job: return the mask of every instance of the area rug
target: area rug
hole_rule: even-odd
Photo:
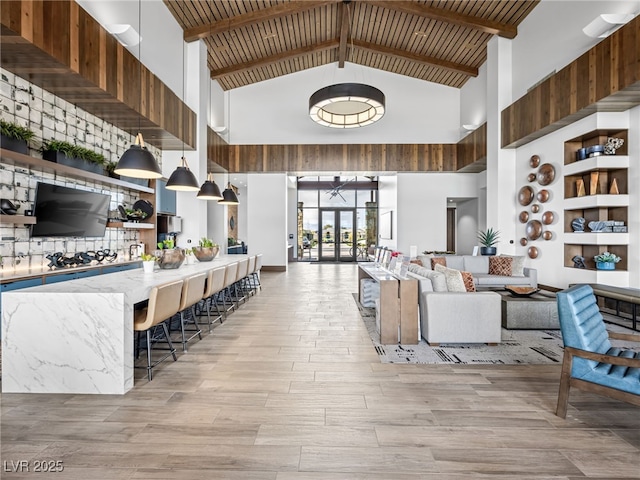
[[[382,363],[433,364],[561,364],[563,356],[563,344],[560,330],[512,330],[502,329],[502,342],[492,347],[485,344],[441,344],[435,348],[429,345],[422,339],[418,345],[383,345],[379,343],[379,335],[376,331],[375,320],[375,309],[363,307],[357,300],[357,293],[354,298],[372,341]],[[621,327],[607,325],[608,329],[616,331],[629,331]]]

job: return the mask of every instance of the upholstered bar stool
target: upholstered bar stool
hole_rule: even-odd
[[[199,274],[191,276],[184,280],[180,305],[179,309],[183,350],[185,353],[187,350],[187,342],[198,336],[201,340],[201,330],[198,324],[195,309],[195,305],[202,299],[208,274],[204,272]],[[190,310],[192,319],[195,326],[195,330],[187,330],[185,324],[189,322],[185,317],[185,311]],[[187,331],[194,332],[189,338],[186,338]]]
[[[238,266],[238,261],[230,264],[226,265],[225,270],[224,284],[222,297],[223,307],[225,313],[225,317],[227,312],[235,310],[235,305],[232,298],[231,290],[236,278]],[[229,308],[227,308],[227,298],[229,301]]]
[[[257,289],[261,289],[260,276],[260,272],[262,265],[262,254],[258,254],[257,256],[256,254],[256,263],[255,268],[252,274],[253,281],[252,282],[256,290]]]
[[[149,381],[151,381],[153,368],[166,359],[171,355],[176,362],[177,358],[169,333],[166,322],[169,319],[179,311],[183,286],[183,279],[157,286],[152,288],[147,306],[143,309],[135,311],[134,322],[134,332],[146,332],[147,352],[147,367]],[[160,324],[168,344],[168,348],[169,352],[160,359],[152,363],[151,348],[152,350],[152,337],[151,332]],[[137,342],[136,351],[140,350]]]
[[[238,267],[237,271],[236,278],[234,285],[235,298],[237,307],[239,307],[241,301],[246,301],[247,295],[244,290],[243,283],[244,278],[247,276],[248,270],[249,259],[247,258],[238,262]]]
[[[243,280],[247,287],[247,290],[250,296],[256,293],[252,285],[251,279],[252,275],[255,270],[256,262],[256,256],[254,255],[249,258],[247,274]]]
[[[224,284],[226,268],[223,266],[209,270],[207,277],[205,290],[203,296],[204,306],[206,309],[209,332],[211,331],[211,325],[219,320],[222,324],[223,316],[217,302],[217,297],[224,288]],[[211,319],[211,305],[215,305],[217,316],[214,320]]]

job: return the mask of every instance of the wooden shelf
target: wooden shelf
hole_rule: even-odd
[[[564,176],[575,175],[595,171],[602,171],[616,169],[625,169],[629,167],[629,157],[621,155],[602,155],[575,162],[564,166]]]
[[[23,224],[27,225],[36,224],[36,217],[32,216],[18,215],[0,215],[0,223],[5,224]]]
[[[53,172],[77,179],[86,179],[95,181],[107,185],[113,185],[118,186],[132,190],[149,193],[154,193],[154,189],[135,184],[118,179],[59,164],[42,159],[4,149],[0,149],[0,155],[3,163],[27,167],[36,167],[48,172]]]
[[[565,198],[564,209],[567,210],[577,210],[593,208],[620,207],[625,207],[629,205],[629,196],[626,194],[610,195],[612,194],[599,194],[595,195],[587,195],[579,197]]]
[[[593,232],[573,233],[564,233],[564,239],[565,243],[581,245],[627,245],[629,242],[629,233]]]
[[[108,228],[115,228],[136,229],[140,230],[145,229],[151,229],[155,228],[155,225],[150,223],[123,222],[108,222],[107,225]]]

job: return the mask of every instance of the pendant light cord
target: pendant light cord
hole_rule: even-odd
[[[136,136],[136,140],[141,130],[142,103],[142,72],[141,49],[142,38],[141,31],[141,8],[142,0],[139,0],[138,17],[138,29],[140,40],[138,43],[138,58],[139,66],[138,70],[139,80],[139,104],[138,131]]]

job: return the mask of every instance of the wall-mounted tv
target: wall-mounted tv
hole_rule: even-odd
[[[92,192],[40,182],[37,184],[34,213],[37,222],[31,228],[31,236],[36,237],[104,237],[111,198],[110,195]]]

